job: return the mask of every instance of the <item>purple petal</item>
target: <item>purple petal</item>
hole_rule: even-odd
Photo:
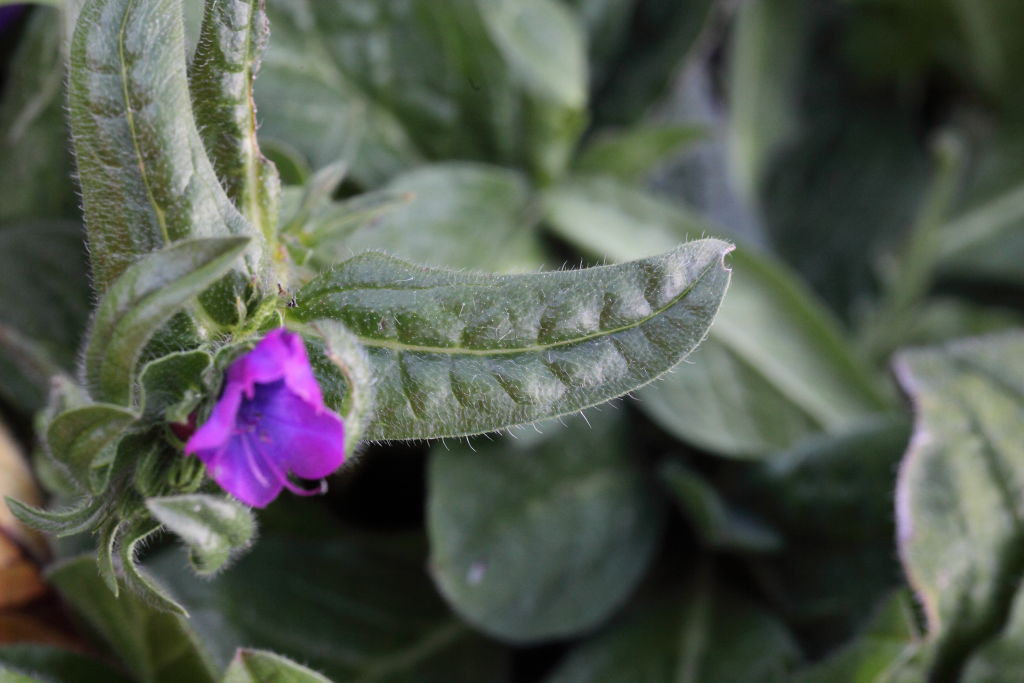
[[[249,505],[263,507],[275,498],[284,486],[301,495],[310,495],[320,491],[302,489],[289,479],[289,474],[306,479],[319,479],[333,473],[344,461],[344,428],[342,419],[324,406],[321,392],[312,371],[302,338],[297,334],[279,328],[269,333],[248,353],[235,360],[228,369],[224,390],[209,418],[187,441],[185,453],[196,455],[206,464],[211,477],[225,490]]]
[[[285,484],[285,475],[273,466],[254,446],[252,435],[240,434],[233,437],[228,444],[219,449],[199,451],[197,454],[206,465],[209,475],[225,490],[243,502],[254,507],[264,507],[278,496]]]
[[[275,393],[260,406],[262,417],[255,435],[260,451],[278,464],[283,471],[289,471],[304,479],[318,479],[332,473],[340,467],[344,459],[344,430],[342,420],[330,410],[318,410],[288,388]]]
[[[203,450],[217,449],[227,444],[235,431],[237,416],[243,400],[243,386],[229,382],[207,421],[198,429],[194,432],[185,445],[185,453],[191,455]]]

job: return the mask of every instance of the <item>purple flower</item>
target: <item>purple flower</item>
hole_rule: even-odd
[[[341,418],[325,406],[300,336],[282,329],[276,329],[267,334],[252,351],[234,361],[227,371],[225,387],[209,418],[187,441],[184,453],[197,455],[205,464],[210,475],[222,488],[250,506],[264,507],[280,493],[283,487],[302,495],[317,493],[299,487],[289,479],[289,472],[302,479],[320,479],[335,471],[344,461],[344,430]]]

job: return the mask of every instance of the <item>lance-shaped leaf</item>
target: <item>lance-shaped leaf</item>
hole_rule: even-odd
[[[729,293],[708,339],[693,360],[641,393],[641,407],[665,429],[685,440],[724,455],[760,458],[818,432],[842,433],[887,408],[871,375],[844,339],[842,329],[799,281],[776,263],[742,246],[731,257],[735,269]],[[658,252],[690,234],[708,231],[711,226],[665,202],[608,180],[597,178],[566,182],[549,190],[543,199],[550,226],[561,236],[591,254],[620,262]]]
[[[93,394],[102,400],[125,405],[130,403],[136,362],[145,344],[160,327],[193,298],[212,285],[226,273],[247,246],[249,237],[229,237],[185,241],[146,256],[126,270],[111,287],[99,304],[85,353],[85,377]]]
[[[194,111],[204,143],[216,172],[229,196],[248,221],[268,238],[272,237],[277,224],[277,204],[280,192],[280,180],[274,165],[261,154],[257,139],[253,87],[261,56],[269,35],[269,24],[263,7],[264,0],[207,1],[199,41],[190,73],[190,81]]]
[[[83,485],[93,487],[92,469],[106,452],[113,452],[116,444],[127,427],[139,417],[135,413],[119,406],[107,404],[91,404],[86,406],[65,411],[54,418],[47,430],[47,441],[53,456]]]
[[[130,521],[123,522],[124,529],[114,535],[124,584],[150,607],[160,611],[187,617],[188,613],[167,591],[162,585],[138,565],[138,552],[146,543],[148,539],[160,530],[160,524],[145,517],[138,517]],[[115,589],[114,594],[119,594]]]
[[[897,528],[900,552],[907,575],[924,608],[932,650],[929,680],[957,680],[972,649],[996,636],[1007,625],[1024,570],[1024,513],[1020,504],[1024,496],[1024,388],[1024,335],[1019,332],[951,344],[943,348],[906,352],[897,357],[896,370],[900,383],[912,398],[916,411],[914,435],[900,469],[896,495]]]
[[[206,155],[191,112],[180,0],[88,0],[81,10],[71,44],[68,108],[88,232],[94,284],[102,293],[139,256],[185,238],[256,234],[227,198]],[[260,246],[254,239],[246,275],[257,275]]]
[[[110,497],[87,497],[71,508],[53,511],[40,509],[8,497],[6,502],[12,514],[23,523],[50,534],[58,536],[69,536],[92,529],[108,510],[111,502]]]
[[[314,671],[298,664],[282,656],[270,652],[240,648],[225,673],[222,683],[266,683],[273,680],[282,683],[330,683],[329,679]]]
[[[727,287],[730,273],[722,261],[732,246],[719,240],[699,240],[659,256],[615,266],[527,275],[486,275],[419,266],[378,253],[368,253],[349,260],[312,281],[299,294],[295,317],[305,321],[327,318],[342,321],[367,349],[376,377],[376,412],[366,436],[372,439],[413,439],[475,434],[569,413],[618,397],[657,378],[685,357],[706,335]]]
[[[249,546],[255,531],[255,519],[248,508],[228,498],[202,494],[189,494],[148,499],[145,504],[155,518],[183,540],[190,547],[190,561],[199,575],[210,575],[222,568],[234,554]]]

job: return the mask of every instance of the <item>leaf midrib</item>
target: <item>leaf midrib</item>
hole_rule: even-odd
[[[506,348],[481,349],[459,346],[448,347],[412,344],[356,334],[360,343],[367,347],[387,349],[398,352],[480,356],[513,355],[528,353],[535,353],[583,343],[596,339],[611,337],[626,331],[639,328],[660,315],[671,309],[692,293],[719,264],[720,260],[716,258],[711,260],[689,285],[664,305],[653,310],[647,315],[629,324],[607,329],[561,341],[544,344]]]
[[[138,0],[129,0],[128,4],[123,11],[122,21],[118,32],[118,57],[121,80],[125,116],[142,183],[145,189],[150,205],[153,210],[165,244],[171,243],[164,212],[157,202],[151,185],[147,167],[139,145],[137,132],[128,89],[128,77],[126,69],[125,42],[128,21]]]

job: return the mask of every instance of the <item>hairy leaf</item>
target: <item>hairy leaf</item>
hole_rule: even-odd
[[[84,374],[90,389],[98,399],[127,406],[131,401],[137,360],[146,343],[160,327],[191,300],[219,280],[233,265],[249,243],[247,237],[228,237],[185,241],[151,254],[129,267],[113,284],[98,305],[84,358]]]
[[[1024,520],[1019,502],[1024,495],[1024,398],[1024,335],[1019,332],[961,342],[929,350],[906,352],[897,357],[896,368],[900,383],[914,401],[916,416],[914,435],[900,470],[897,491],[897,517],[900,554],[911,584],[923,604],[932,648],[929,676],[934,680],[955,680],[962,672],[971,650],[995,635],[1007,624],[1024,569]]]
[[[107,513],[113,502],[109,497],[86,497],[70,508],[58,510],[43,510],[25,504],[18,500],[7,498],[6,502],[13,515],[23,523],[45,532],[59,537],[73,535],[93,529],[102,517]]]
[[[247,264],[235,288],[260,275],[261,241],[227,198],[204,151],[190,107],[180,0],[88,0],[80,12],[71,45],[68,107],[88,232],[94,284],[101,293],[140,256],[188,237],[252,236]],[[230,319],[230,311],[212,310],[222,321]]]
[[[661,532],[664,508],[638,462],[631,457],[622,415],[591,411],[590,424],[576,417],[567,429],[554,422],[543,425],[544,436],[524,431],[521,437],[477,445],[435,446],[429,465],[427,510],[432,572],[441,592],[458,613],[486,632],[511,641],[532,641],[569,636],[591,628],[607,618],[632,592],[651,559]]]
[[[204,494],[187,494],[182,495],[147,499],[146,506],[155,518],[184,541],[189,547],[192,566],[199,575],[209,575],[217,572],[235,555],[249,546],[255,533],[255,520],[250,510],[232,499]]]
[[[284,683],[331,683],[327,678],[316,672],[279,655],[269,652],[247,649],[239,649],[220,683]]]
[[[280,181],[275,167],[260,152],[256,134],[257,126],[253,87],[261,56],[269,36],[269,25],[264,8],[265,0],[231,0],[207,3],[199,41],[190,72],[190,86],[194,114],[210,160],[227,193],[246,219],[269,240],[273,238],[277,223],[277,206],[280,190]]]
[[[360,255],[323,274],[301,290],[295,317],[304,322],[328,317],[343,322],[367,348],[376,376],[376,417],[366,436],[372,439],[419,439],[480,433],[574,412],[632,391],[657,378],[681,360],[706,336],[730,278],[722,259],[732,247],[716,239],[688,243],[664,255],[617,266],[540,274],[497,276],[427,268],[376,253]]]
[[[155,610],[129,591],[123,591],[117,598],[102,584],[93,557],[79,557],[61,562],[50,569],[49,578],[65,599],[106,642],[138,680],[156,683],[177,683],[188,681],[213,683],[217,678],[216,671],[183,617]]]
[[[66,411],[56,416],[47,428],[47,442],[53,456],[66,467],[79,483],[88,488],[95,488],[93,468],[110,458],[105,454],[113,452],[122,434],[139,416],[121,406],[97,403]]]
[[[663,380],[644,390],[640,406],[667,431],[723,455],[760,458],[816,432],[841,433],[888,407],[868,371],[847,344],[837,323],[799,282],[778,265],[748,249],[741,248],[733,254],[733,281],[707,343],[699,349],[693,363],[682,364]],[[545,196],[546,213],[556,233],[594,255],[619,261],[642,257],[662,250],[707,226],[664,202],[605,180],[595,179],[562,184]]]
[[[206,390],[203,380],[203,374],[211,367],[212,359],[207,352],[196,350],[170,354],[146,364],[140,375],[140,404],[147,419],[159,422],[187,423],[190,415],[203,397]]]

